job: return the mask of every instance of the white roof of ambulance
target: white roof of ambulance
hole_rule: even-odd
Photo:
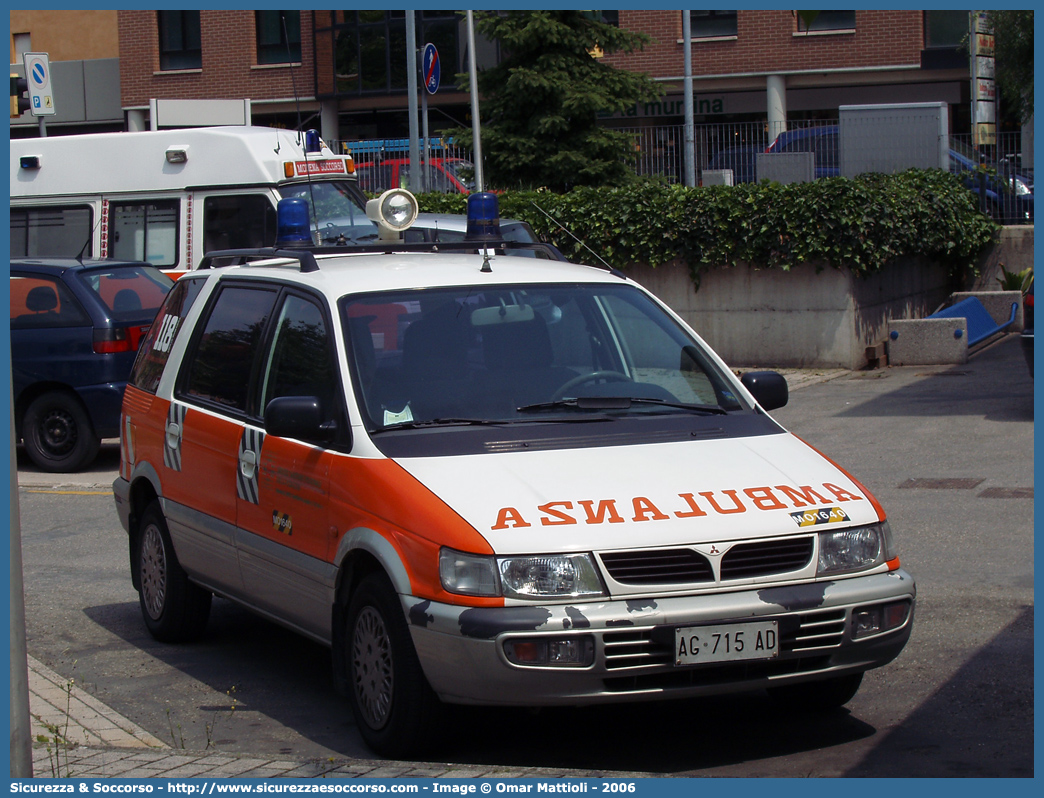
[[[234,185],[273,185],[284,180],[283,162],[303,159],[303,133],[275,128],[231,126],[139,132],[121,132],[11,140],[11,197],[78,195],[184,189],[188,187]],[[187,162],[175,164],[166,163],[167,148],[187,148]],[[21,169],[19,158],[28,155],[40,155],[40,168]],[[334,158],[339,156],[324,148],[321,157]]]

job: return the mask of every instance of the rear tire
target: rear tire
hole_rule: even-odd
[[[772,688],[768,690],[770,697],[788,710],[807,713],[824,712],[840,708],[853,698],[859,689],[864,675],[859,673],[822,680]]]
[[[426,680],[414,647],[398,595],[383,573],[366,576],[353,593],[347,612],[345,633],[339,656],[343,656],[349,697],[357,726],[365,742],[380,755],[393,758],[404,758],[433,745],[433,731],[442,705]]]
[[[95,459],[100,449],[100,442],[95,433],[90,417],[80,401],[72,394],[62,391],[48,391],[35,399],[28,407],[23,418],[21,434],[28,455],[35,465],[43,471],[54,473],[69,473],[78,471],[86,467]]]
[[[203,631],[209,618],[213,595],[190,581],[177,559],[159,502],[154,500],[146,509],[140,522],[134,561],[139,589],[139,601],[145,624],[153,638],[163,642],[184,642],[197,638]]]

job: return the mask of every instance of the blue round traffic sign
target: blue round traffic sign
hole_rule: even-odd
[[[422,59],[422,68],[425,88],[429,94],[435,94],[439,87],[440,80],[441,66],[437,50],[434,44],[428,42],[424,47]]]

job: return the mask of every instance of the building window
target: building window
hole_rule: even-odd
[[[300,11],[255,11],[256,44],[257,50],[257,64],[301,63]]]
[[[925,48],[965,48],[969,31],[969,11],[924,11]]]
[[[737,35],[737,10],[712,10],[708,11],[689,11],[691,36],[695,38],[724,37],[733,37]]]
[[[158,11],[160,70],[201,69],[202,63],[200,11]]]
[[[854,30],[856,26],[855,10],[834,10],[818,12],[817,16],[808,24],[798,15],[798,32],[836,31],[841,30]]]
[[[335,56],[334,61],[336,96],[397,93],[407,91],[405,11],[343,11],[343,21],[333,25]],[[460,71],[458,32],[461,20],[455,11],[417,11],[417,22],[418,45],[429,42],[435,44],[439,55],[443,85],[452,83],[455,74]]]

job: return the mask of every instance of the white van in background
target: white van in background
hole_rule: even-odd
[[[282,197],[305,197],[311,209],[313,237],[329,244],[377,237],[377,227],[365,215],[365,196],[359,188],[351,155],[334,154],[314,131],[303,132],[261,127],[216,127],[19,139],[11,140],[10,190],[10,257],[91,256],[147,261],[169,273],[193,269],[208,250],[272,246],[276,236],[276,205]]]

